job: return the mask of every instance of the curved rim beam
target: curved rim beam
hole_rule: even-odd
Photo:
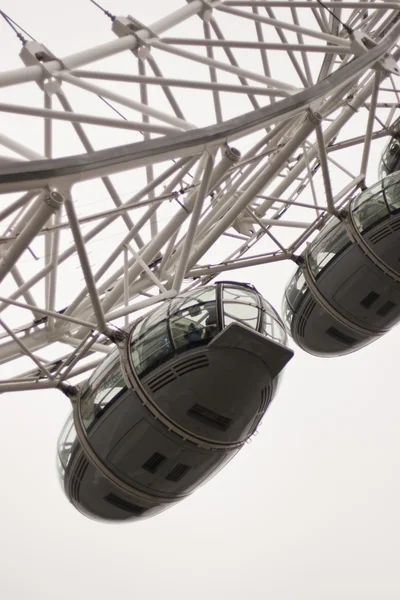
[[[231,141],[264,127],[269,123],[285,119],[308,108],[310,104],[328,96],[337,87],[358,77],[368,68],[372,66],[396,44],[400,33],[399,22],[386,37],[378,45],[361,56],[356,58],[321,81],[314,86],[266,107],[249,112],[222,123],[195,130],[102,150],[91,153],[50,160],[37,160],[8,165],[0,169],[0,193],[14,192],[41,188],[51,183],[55,185],[64,180],[71,184],[106,174],[111,174],[145,165],[183,156],[193,155],[222,144],[227,140]]]

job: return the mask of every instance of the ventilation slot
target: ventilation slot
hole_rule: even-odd
[[[223,416],[199,404],[195,404],[193,407],[188,410],[187,414],[192,417],[205,424],[220,430],[225,431],[229,428],[232,422],[230,418]]]
[[[139,516],[145,512],[146,508],[139,506],[119,497],[113,493],[109,493],[109,494],[103,498],[110,504],[120,509],[133,515]]]
[[[305,333],[305,329],[308,319],[316,304],[315,301],[310,298],[305,304],[302,314],[299,317],[297,325],[297,330],[298,334],[302,337],[304,337]]]
[[[200,355],[195,355],[180,361],[171,369],[166,370],[149,380],[146,384],[150,390],[154,393],[166,386],[179,377],[184,375],[192,371],[209,366],[208,356],[205,353]]]
[[[365,308],[370,308],[375,301],[381,296],[373,291],[371,291],[364,299],[360,301],[360,305],[361,305]]]
[[[356,343],[356,339],[348,335],[343,333],[334,327],[330,327],[326,332],[329,336],[337,341],[346,345],[347,346],[351,346],[355,344]]]
[[[391,301],[386,301],[376,312],[376,314],[379,316],[385,316],[389,314],[396,305],[396,304]]]
[[[261,392],[261,403],[259,413],[263,416],[271,400],[272,386],[267,386],[269,387],[264,387]]]
[[[89,463],[85,456],[82,456],[79,460],[74,471],[70,487],[71,496],[75,501],[80,502],[80,497],[79,491],[80,489],[80,485]]]
[[[370,236],[369,241],[375,244],[384,239],[388,236],[390,236],[392,232],[390,226],[386,226],[379,230],[379,231],[375,232]]]
[[[209,364],[208,358],[206,354],[200,355],[195,355],[179,362],[178,364],[174,365],[173,369],[178,376],[181,376],[198,369],[207,367]]]
[[[154,393],[163,387],[174,381],[177,377],[172,370],[168,369],[147,382],[147,385],[152,392]]]
[[[141,467],[151,473],[155,473],[163,462],[167,459],[165,456],[159,453],[154,453]]]
[[[272,386],[267,386],[269,387],[264,387],[261,391],[261,401],[259,410],[257,413],[250,430],[250,436],[255,432],[267,409],[272,399]]]
[[[394,232],[400,230],[400,220],[398,217],[395,221],[381,228],[370,235],[369,240],[371,242],[374,244],[382,240],[386,237],[390,235]]]
[[[190,466],[183,464],[177,464],[170,472],[166,477],[165,479],[171,481],[176,482],[182,479],[184,476],[191,468]]]

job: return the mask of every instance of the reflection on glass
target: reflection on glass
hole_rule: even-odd
[[[216,292],[215,285],[207,288],[195,290],[176,298],[170,302],[165,303],[140,323],[132,332],[131,354],[134,367],[139,376],[144,376],[177,354],[196,345],[206,344],[218,331],[217,323]]]
[[[196,305],[211,302],[215,302],[216,298],[216,287],[210,287],[194,290],[190,292],[187,296],[181,296],[176,298],[171,302],[170,307],[170,314],[174,314],[179,311]]]
[[[174,348],[179,351],[184,348],[195,345],[201,344],[202,342],[207,343],[217,332],[217,323],[216,302],[210,302],[206,304],[197,304],[185,310],[181,311],[170,318],[170,327]]]
[[[116,347],[112,352],[110,352],[102,363],[98,366],[89,379],[88,385],[95,385],[96,381],[100,380],[107,371],[118,363],[119,363],[119,352]]]
[[[382,178],[399,170],[400,170],[400,139],[393,138],[385,150],[382,157],[381,166],[381,176]]]
[[[131,354],[133,365],[138,375],[143,377],[181,352],[206,344],[224,328],[235,322],[260,332],[281,343],[286,341],[286,333],[275,310],[250,286],[226,282],[191,291],[174,299],[157,309],[131,331]]]
[[[304,274],[302,269],[298,269],[288,284],[286,289],[286,293],[287,301],[292,308],[295,309],[297,308],[308,289]]]
[[[102,378],[96,377],[86,388],[83,394],[81,402],[81,412],[85,426],[88,427],[100,413],[126,386],[120,367],[119,360],[118,363],[112,367],[106,375],[102,368]]]
[[[131,347],[132,360],[137,374],[140,375],[153,369],[167,360],[172,356],[173,351],[168,330],[167,321],[165,320],[142,334],[142,336],[133,343]]]
[[[385,189],[385,198],[388,205],[389,209],[392,214],[396,213],[400,208],[400,173],[395,173],[390,181],[386,181],[390,178],[387,178],[384,182],[386,182]]]
[[[312,273],[315,277],[337,256],[351,243],[344,227],[340,221],[333,217],[309,246],[307,250],[307,256],[308,264]],[[289,301],[291,296],[288,295]]]
[[[354,199],[351,204],[351,208],[353,221],[360,232],[366,231],[372,226],[389,217],[389,215],[397,212],[400,208],[400,171],[397,171],[377,183]]]
[[[264,315],[261,333],[262,332],[265,336],[266,335],[270,338],[279,343],[286,343],[286,334],[285,330],[282,326],[277,320],[272,318],[268,315]]]
[[[288,332],[291,330],[291,326],[294,314],[299,308],[309,289],[305,279],[303,269],[298,268],[287,285],[284,296],[282,306],[282,318]]]
[[[253,329],[258,330],[259,322],[259,296],[250,289],[237,286],[223,285],[223,295],[222,299],[223,303],[224,323],[226,328],[231,322],[237,322]]]
[[[64,426],[58,441],[58,454],[61,464],[65,470],[67,467],[71,457],[72,447],[74,442],[76,438],[76,432],[73,419],[73,415],[72,412]]]
[[[288,302],[286,295],[285,293],[284,295],[282,305],[282,317],[288,332],[292,331],[291,330],[291,326],[294,314],[294,311]]]

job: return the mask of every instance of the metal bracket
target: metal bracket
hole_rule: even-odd
[[[59,59],[45,46],[35,41],[28,41],[23,47],[19,55],[21,59],[26,66],[35,66],[39,65],[42,69],[44,73],[44,77],[43,81],[38,82],[39,87],[49,95],[61,93],[61,81],[54,78],[52,72],[46,67],[46,63],[57,61],[61,64],[62,68],[65,68],[63,62]]]
[[[77,386],[66,383],[68,382],[60,381],[57,387],[69,398],[72,404],[76,404],[78,397],[81,392],[81,386]]]
[[[44,200],[48,205],[56,210],[60,209],[64,202],[64,198],[62,194],[58,191],[53,189],[54,190],[49,190],[44,199]]]
[[[140,59],[146,59],[150,55],[151,49],[149,41],[158,37],[151,29],[136,19],[129,15],[126,17],[116,17],[112,24],[112,31],[120,38],[132,35],[137,39],[138,45],[132,52]]]
[[[222,2],[212,2],[212,0],[201,0],[201,2],[203,6],[201,10],[199,11],[198,16],[204,21],[208,23],[211,21],[213,9],[216,5],[220,4]],[[195,0],[186,0],[188,4],[189,3],[193,2]]]
[[[309,119],[314,125],[318,125],[322,122],[323,118],[319,110],[321,106],[321,102],[312,102],[309,107],[307,113]]]
[[[357,30],[352,33],[351,40],[351,49],[355,56],[360,56],[379,45],[369,35],[362,31]],[[396,75],[400,75],[400,70],[394,57],[387,53],[375,63],[376,68],[377,68]]]

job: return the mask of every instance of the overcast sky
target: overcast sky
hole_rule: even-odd
[[[400,554],[400,468],[400,404],[398,400],[399,331],[395,330],[359,353],[345,358],[327,360],[310,357],[298,350],[286,373],[279,391],[257,435],[222,473],[187,500],[154,519],[131,525],[108,525],[87,520],[68,503],[58,483],[55,462],[57,436],[70,410],[68,400],[58,391],[1,395],[2,434],[0,438],[1,505],[0,540],[0,597],[9,600],[37,598],[42,600],[150,598],[181,600],[268,598],[275,600],[398,600],[400,596],[399,558]],[[87,0],[41,0],[37,2],[2,0],[0,7],[59,55],[112,39],[102,15]],[[278,265],[237,274],[238,279],[252,281],[279,310],[283,287],[292,269]],[[138,2],[109,1],[102,4],[117,13],[130,13],[147,22],[181,4],[178,0]],[[1,69],[17,68],[20,47],[12,32],[0,22]]]

